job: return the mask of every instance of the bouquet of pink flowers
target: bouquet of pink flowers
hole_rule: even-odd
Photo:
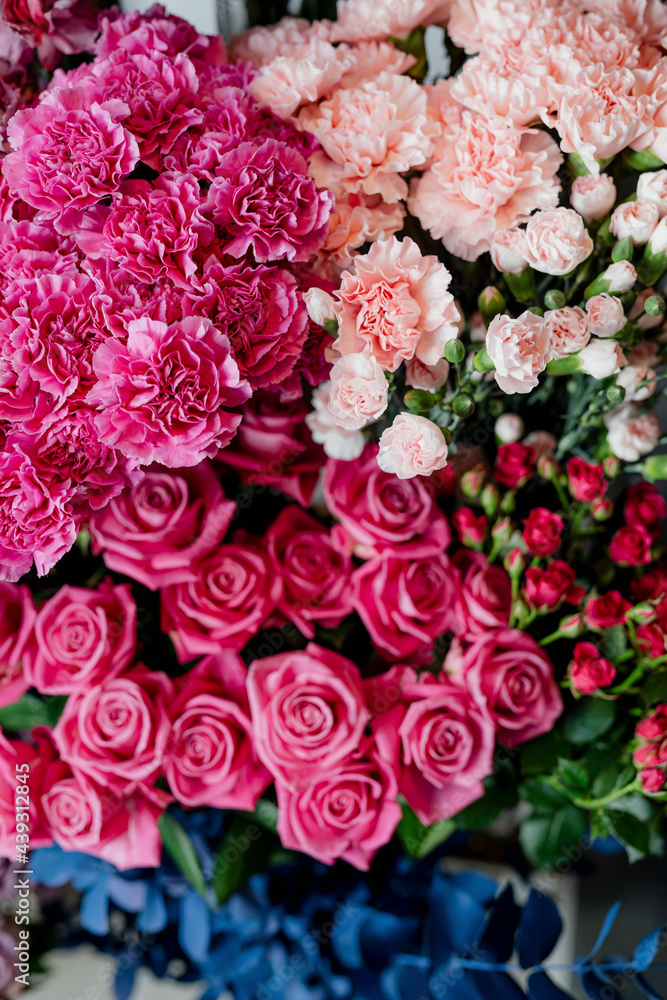
[[[661,536],[667,505],[654,484],[667,476],[655,406],[662,397],[667,233],[667,11],[657,0],[409,0],[399,3],[340,0],[336,21],[288,18],[222,43],[163,11],[100,14],[87,45],[90,57],[43,80],[24,61],[7,76],[0,189],[0,602],[0,854],[13,858],[19,843],[85,852],[124,869],[159,865],[163,843],[197,886],[196,852],[170,806],[238,811],[276,829],[284,846],[331,864],[339,857],[364,870],[395,834],[418,857],[460,829],[484,827],[519,802],[520,845],[535,866],[567,864],[593,840],[614,837],[635,857],[660,852],[667,787],[667,565]],[[427,61],[442,32],[450,72],[436,81]],[[17,818],[16,769],[30,773],[30,805]]]

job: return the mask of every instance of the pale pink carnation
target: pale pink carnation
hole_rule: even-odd
[[[526,238],[527,260],[530,266],[543,273],[560,276],[568,273],[590,256],[593,251],[594,244],[584,225],[582,218],[572,209],[560,207],[545,211],[537,212],[530,218],[526,227]]]
[[[350,264],[355,251],[365,244],[388,238],[403,228],[406,213],[403,203],[385,204],[380,195],[368,196],[361,194],[348,194],[337,198],[328,220],[328,232],[322,251],[341,268]]]
[[[355,64],[343,76],[340,86],[347,88],[357,87],[365,81],[375,79],[381,72],[387,72],[402,75],[416,63],[416,56],[402,51],[389,41],[358,41],[353,45],[352,52]]]
[[[446,24],[452,0],[338,0],[336,21],[332,25],[331,37],[333,41],[349,41],[353,42],[394,37],[406,37],[416,27],[437,24]]]
[[[643,365],[629,364],[617,375],[616,384],[625,389],[625,401],[630,402],[634,401],[639,402],[650,398],[656,390],[656,371]]]
[[[399,479],[407,479],[419,475],[429,476],[446,465],[448,450],[444,436],[438,426],[426,418],[408,413],[401,413],[394,420],[393,424],[383,432],[379,442],[378,465],[382,471],[395,474]]]
[[[551,104],[548,93],[545,74],[534,75],[530,72],[517,72],[506,65],[503,51],[495,51],[467,60],[453,81],[450,92],[452,96],[464,106],[480,114],[492,114],[513,127],[522,128],[540,120],[548,111]]]
[[[447,27],[448,33],[456,45],[470,54],[478,53],[493,40],[493,44],[499,47],[508,42],[519,42],[535,18],[546,8],[557,8],[563,0],[453,0]]]
[[[586,0],[586,10],[596,12],[609,21],[613,22],[635,34],[640,40],[654,44],[664,41],[667,30],[667,9],[661,0]]]
[[[436,391],[446,384],[449,375],[450,365],[443,357],[435,365],[431,366],[426,365],[415,357],[405,363],[405,375],[406,385],[412,388],[429,391]]]
[[[632,244],[636,246],[645,244],[649,239],[660,217],[658,207],[650,201],[644,201],[639,199],[633,202],[627,202],[618,206],[612,214],[609,226],[610,232],[619,240],[629,238]]]
[[[619,372],[620,368],[626,363],[620,344],[611,338],[605,339],[595,338],[578,353],[581,371],[598,380],[607,378]]]
[[[342,355],[363,352],[372,354],[385,370],[395,371],[403,361],[415,357],[429,365],[435,365],[443,355],[445,343],[457,337],[459,316],[453,297],[447,290],[451,279],[448,271],[433,255],[423,256],[417,244],[407,237],[404,241],[392,238],[374,243],[368,254],[354,258],[354,272],[344,272],[335,308],[339,326],[339,335],[334,348]]]
[[[332,387],[331,381],[327,381],[317,386],[313,392],[311,401],[313,410],[305,416],[305,421],[315,443],[322,446],[326,455],[331,458],[348,461],[358,458],[363,452],[365,445],[365,439],[360,430],[350,430],[339,427],[329,407],[329,403]]]
[[[548,432],[543,430],[537,430],[529,433],[522,443],[533,449],[537,458],[544,454],[551,454],[556,450],[557,442],[555,436]]]
[[[331,387],[328,405],[337,426],[350,430],[358,430],[375,421],[385,412],[388,404],[388,382],[381,367],[372,355],[362,353],[345,355],[334,364],[331,371]]]
[[[590,174],[576,177],[573,181],[570,193],[570,203],[573,209],[587,222],[604,218],[613,208],[616,198],[616,187],[611,176],[605,173],[597,175]]]
[[[609,292],[613,294],[622,294],[630,290],[635,283],[637,276],[636,271],[631,262],[623,260],[611,264],[607,267],[602,276],[604,280],[609,281]]]
[[[247,382],[241,379],[238,367],[232,356],[228,339],[203,318],[189,317],[172,326],[144,318],[129,323],[127,344],[111,338],[98,348],[94,358],[94,367],[98,381],[88,396],[88,403],[99,410],[97,421],[101,440],[118,448],[123,454],[145,465],[156,460],[169,467],[194,466],[206,457],[212,457],[231,440],[241,419],[240,415],[227,412],[222,406],[236,406],[248,399],[250,392]]]
[[[319,187],[329,188],[337,193],[364,193],[368,195],[381,195],[385,202],[393,203],[406,199],[408,192],[407,184],[401,174],[411,169],[424,167],[431,154],[434,127],[427,117],[427,100],[423,88],[409,77],[383,72],[374,80],[367,81],[357,88],[338,89],[329,100],[302,110],[298,118],[302,127],[315,135],[323,149],[313,155],[310,162],[311,174]]]
[[[562,157],[554,140],[542,132],[529,133],[506,126],[499,121],[464,110],[458,118],[445,124],[442,138],[437,141],[434,161],[424,175],[413,180],[408,205],[409,209],[434,238],[441,239],[448,252],[467,260],[474,260],[489,250],[496,231],[527,221],[533,209],[551,209],[558,204],[559,183],[557,173]]]
[[[304,44],[314,38],[328,40],[330,35],[330,22],[324,21],[311,23],[306,18],[284,17],[274,25],[254,27],[234,37],[231,55],[232,59],[249,61],[254,67],[260,67],[268,64],[286,51]]]
[[[492,239],[490,250],[492,260],[495,267],[500,271],[504,273],[520,274],[527,266],[527,251],[525,231],[517,226],[496,231]]]
[[[660,219],[667,214],[667,169],[662,169],[651,172],[645,172],[640,174],[637,181],[637,199],[646,202],[651,202],[658,210]]]
[[[598,337],[606,338],[613,337],[622,330],[626,323],[626,318],[622,302],[616,297],[603,293],[591,297],[586,304],[587,323],[590,333]]]
[[[14,151],[4,158],[2,169],[11,189],[46,218],[52,219],[60,232],[69,232],[76,227],[84,210],[117,191],[123,179],[134,167],[139,157],[136,141],[120,122],[130,111],[122,101],[88,102],[83,89],[53,91],[35,108],[18,111],[8,126],[8,138]]]
[[[308,174],[308,165],[300,152],[272,138],[258,144],[247,142],[225,153],[216,169],[216,176],[208,192],[207,208],[213,219],[225,230],[224,251],[236,257],[241,257],[251,249],[257,261],[263,262],[285,258],[291,261],[305,261],[323,244],[329,213],[335,200],[329,191],[317,191]]]
[[[605,415],[605,423],[607,427],[607,442],[613,454],[623,461],[636,462],[652,452],[658,443],[662,427],[657,417],[650,413],[640,413],[636,404],[624,403]]]
[[[580,307],[565,307],[545,312],[544,317],[545,325],[548,331],[552,357],[558,359],[577,352],[589,342],[591,334],[587,324],[586,315]]]
[[[301,106],[314,103],[331,92],[340,82],[345,73],[354,67],[355,61],[347,45],[336,48],[324,39],[311,36],[308,40],[288,46],[269,62],[262,65],[249,85],[248,90],[257,101],[271,108],[274,113],[282,117],[292,116]]]
[[[550,343],[549,328],[544,319],[527,310],[515,319],[505,315],[495,315],[488,328],[486,338],[486,349],[495,366],[495,379],[500,388],[507,393],[528,393],[538,385],[538,376],[545,368],[550,358]]]

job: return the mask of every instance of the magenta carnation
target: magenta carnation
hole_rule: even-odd
[[[333,195],[327,191],[318,191],[309,175],[307,162],[299,152],[272,138],[260,144],[245,143],[225,154],[216,170],[217,176],[210,188],[207,207],[215,221],[225,229],[228,237],[225,248],[232,256],[241,257],[251,248],[258,261],[285,259],[298,261],[307,259],[324,243],[328,218],[334,203]]]
[[[251,394],[248,385],[240,376],[226,337],[217,331],[208,320],[190,317],[172,325],[141,318],[129,324],[127,344],[110,338],[99,347],[94,357],[94,368],[98,381],[87,397],[89,404],[100,410],[97,423],[102,441],[118,448],[123,454],[143,464],[158,461],[169,467],[194,466],[206,457],[212,457],[230,441],[242,417],[227,412],[221,407],[241,405]]]
[[[46,218],[51,218],[59,231],[69,232],[77,226],[82,211],[117,191],[124,176],[130,173],[139,158],[137,143],[120,122],[128,113],[127,107],[122,101],[88,102],[83,88],[53,90],[36,108],[18,111],[8,126],[8,138],[15,152],[10,153],[3,162],[3,172],[11,188]]]

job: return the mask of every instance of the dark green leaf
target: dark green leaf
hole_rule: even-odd
[[[562,783],[577,793],[585,792],[588,788],[589,784],[589,775],[582,763],[561,758],[558,760],[558,776]]]
[[[601,655],[608,659],[613,660],[623,655],[628,650],[628,640],[624,626],[617,626],[607,630],[604,639],[599,646]]]
[[[600,737],[610,728],[614,721],[616,713],[616,703],[600,699],[586,698],[578,703],[565,719],[563,727],[565,734],[570,741],[577,745],[587,744]]]
[[[212,884],[218,903],[222,904],[236,891],[243,886],[252,875],[265,869],[276,846],[276,840],[272,834],[258,826],[253,813],[236,813],[220,844],[215,858]]]
[[[481,829],[487,827],[505,810],[513,807],[518,800],[515,769],[511,759],[503,760],[498,757],[504,751],[498,750],[496,756],[496,764],[494,772],[484,780],[485,794],[454,817],[457,827],[468,829]]]
[[[611,821],[614,834],[623,842],[628,850],[629,861],[635,861],[649,853],[650,849],[650,832],[646,824],[630,813],[614,813]]]
[[[58,696],[42,699],[30,693],[25,693],[18,702],[6,706],[0,709],[0,727],[8,731],[30,730],[36,726],[44,725],[50,728],[54,727],[64,708],[67,698],[62,696]]]
[[[523,784],[520,789],[521,796],[533,805],[536,809],[551,812],[560,808],[569,802],[568,798],[559,791],[546,782],[538,779],[531,779]]]
[[[169,812],[165,811],[158,822],[164,846],[183,875],[197,892],[206,897],[206,886],[200,862],[190,838],[185,829],[173,818]]]
[[[566,805],[549,816],[536,814],[529,817],[520,825],[520,842],[529,860],[541,867],[569,865],[575,863],[581,857],[586,831],[586,818],[583,812],[573,805]]]
[[[526,776],[551,773],[556,769],[558,758],[567,754],[567,745],[558,732],[552,732],[531,741],[523,747],[520,761],[522,773]]]
[[[643,685],[641,691],[641,696],[647,708],[658,703],[667,701],[667,673],[662,671],[651,674]]]
[[[259,799],[255,807],[254,816],[258,823],[263,827],[271,832],[276,833],[277,829],[278,811],[277,804],[265,799]]]

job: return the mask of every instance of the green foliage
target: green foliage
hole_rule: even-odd
[[[49,696],[41,698],[29,693],[25,693],[18,702],[0,708],[0,728],[9,732],[28,731],[37,726],[45,726],[53,728],[61,715],[67,700],[66,696]]]

